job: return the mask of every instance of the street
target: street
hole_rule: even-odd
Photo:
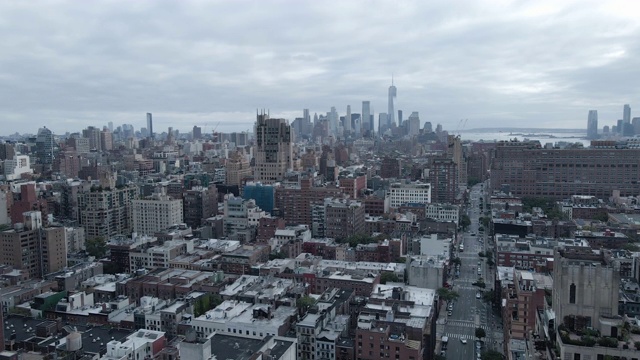
[[[485,251],[486,239],[486,232],[479,234],[479,219],[482,213],[479,209],[479,205],[482,201],[481,184],[472,187],[470,198],[470,204],[467,210],[471,224],[461,237],[465,250],[459,253],[457,246],[457,256],[461,259],[460,274],[459,278],[453,277],[453,289],[459,294],[459,298],[454,302],[450,317],[446,311],[442,311],[440,318],[446,320],[443,331],[441,335],[449,338],[447,349],[445,353],[446,359],[476,359],[475,329],[479,327],[484,329],[487,336],[483,340],[482,352],[491,349],[501,351],[502,334],[499,317],[493,312],[491,305],[481,298],[477,300],[476,295],[493,288],[494,280],[493,271],[487,266],[484,258],[479,257],[478,252]],[[481,277],[485,279],[486,289],[471,285]],[[461,339],[467,340],[465,345]]]

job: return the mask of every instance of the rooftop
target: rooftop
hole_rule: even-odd
[[[213,359],[238,360],[247,360],[252,359],[254,354],[261,350],[269,341],[272,337],[268,336],[261,340],[218,334],[214,334],[211,338],[211,353]]]

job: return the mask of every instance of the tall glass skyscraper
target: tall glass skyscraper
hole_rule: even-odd
[[[395,106],[394,102],[397,95],[397,90],[395,86],[393,84],[393,76],[392,79],[392,83],[388,90],[388,109],[387,116],[388,116],[387,120],[389,125],[393,123],[395,123]],[[399,127],[402,124],[398,124]]]
[[[361,123],[364,131],[372,131],[372,133],[375,129],[373,120],[371,118],[370,101],[363,101],[362,104],[362,114]]]
[[[588,117],[587,133],[587,137],[590,139],[596,139],[598,136],[598,115],[597,110],[589,110]]]
[[[146,115],[147,121],[147,128],[149,135],[150,138],[154,138],[153,128],[152,115],[151,113],[147,113]]]

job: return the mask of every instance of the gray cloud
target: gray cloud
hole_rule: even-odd
[[[343,114],[348,104],[358,112],[363,100],[370,100],[376,112],[386,112],[386,90],[393,72],[398,92],[398,107],[408,113],[419,110],[421,118],[454,129],[461,118],[468,118],[467,128],[504,126],[585,127],[587,110],[598,108],[602,122],[612,123],[621,117],[623,103],[639,108],[640,49],[639,6],[635,1],[556,1],[438,2],[410,1],[395,2],[377,1],[176,1],[96,1],[0,2],[0,134],[35,131],[45,124],[57,132],[76,131],[88,125],[132,123],[137,128],[144,126],[145,112],[153,112],[157,129],[173,126],[186,131],[195,124],[216,126],[225,131],[251,129],[256,108],[269,108],[274,116],[298,117],[303,107],[322,114],[334,106]]]

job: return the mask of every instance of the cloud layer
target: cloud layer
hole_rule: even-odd
[[[599,109],[601,127],[622,117],[622,104],[631,103],[633,117],[640,104],[640,3],[633,1],[349,1],[173,1],[72,1],[0,2],[0,135],[17,132],[34,132],[45,124],[55,132],[78,131],[85,126],[130,123],[137,128],[145,126],[145,112],[154,112],[154,128],[162,130],[169,126],[188,132],[194,124],[212,128],[218,123],[221,131],[251,129],[256,108],[268,108],[273,114],[293,120],[305,108],[324,114],[334,105],[342,115],[349,104],[358,113],[363,99],[371,101],[375,112],[386,112],[386,93],[393,73],[398,92],[397,107],[407,113],[419,110],[421,118],[454,130],[461,119],[469,119],[466,128],[503,126],[585,128],[588,109]]]

